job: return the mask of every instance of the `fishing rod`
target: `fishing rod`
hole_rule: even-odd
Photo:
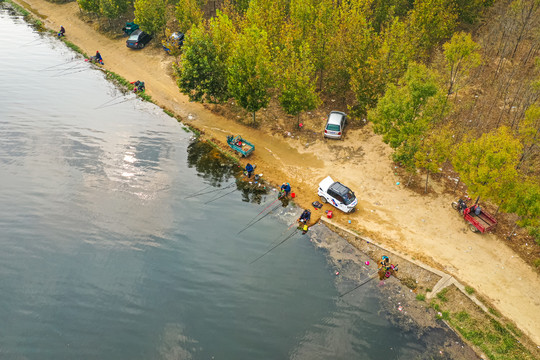
[[[85,70],[90,69],[84,66],[79,66],[75,67],[59,71],[59,72],[53,75],[50,76],[53,77],[59,77],[65,75],[66,75],[77,72],[80,70]],[[68,72],[65,72],[69,70],[72,70]]]
[[[69,67],[63,68],[57,69],[59,68],[54,68],[43,70],[41,71],[58,71],[59,73],[79,67],[84,66],[86,67],[86,64],[84,63],[78,63],[74,65]],[[67,65],[69,64],[65,64],[63,65]]]
[[[195,194],[193,194],[183,199],[186,199],[194,197],[211,193],[218,191],[221,191],[229,188],[235,185],[235,183],[232,183],[227,186],[222,188],[216,189],[206,192]]]
[[[125,100],[118,102],[102,106],[95,108],[96,109],[100,109],[116,105],[137,99],[137,96],[134,97],[130,98],[129,98]]]
[[[359,285],[339,296],[340,298],[352,292],[370,281],[375,278],[378,274],[378,272],[376,272],[370,276],[365,280],[359,284]]]
[[[270,249],[260,256],[249,263],[250,264],[252,264],[266,255],[279,246],[284,243],[294,235],[295,235],[298,229],[296,229],[283,240],[279,243]]]
[[[260,218],[254,222],[245,227],[240,231],[237,234],[237,235],[241,233],[257,223],[258,222],[265,218],[265,217],[269,215],[275,210],[280,207],[281,207],[281,204],[279,204],[273,208],[267,213]]]
[[[85,68],[87,69],[82,69],[77,71],[73,71],[68,73],[63,73],[56,75],[50,77],[59,77],[68,75],[78,73],[84,71],[90,70],[92,68]]]
[[[43,69],[37,70],[38,71],[55,71],[53,70],[48,70],[59,66],[66,65],[80,59],[76,58],[75,58],[71,60],[66,62],[50,66]]]
[[[131,97],[133,98],[128,98],[118,102],[112,103],[110,102],[122,99],[125,96],[123,95],[122,95],[106,102],[94,108],[94,109],[98,109],[114,105],[122,103],[128,100],[131,100],[135,98]]]
[[[192,194],[192,195],[196,195],[203,192],[209,188],[213,186],[214,185],[209,185],[204,188]]]
[[[231,191],[225,194],[218,197],[207,202],[205,203],[207,204],[217,200],[230,194],[238,190],[236,188]]]
[[[277,201],[280,199],[276,199],[267,206],[255,216],[246,224],[246,226],[250,224],[253,221],[262,213]]]
[[[274,245],[277,240],[278,240],[288,231],[296,224],[298,223],[294,222],[286,229],[287,230],[282,231],[282,233],[275,238],[269,246],[270,247]]]
[[[87,64],[83,63],[78,63],[70,67],[62,69],[52,69],[50,70],[58,71],[59,75],[60,74],[67,71],[72,70],[76,70],[84,68],[88,68]]]
[[[123,94],[122,95],[114,97],[115,98],[110,99],[107,101],[101,104],[94,108],[95,109],[96,109],[107,104],[108,104],[113,101],[118,100],[124,97],[125,96],[127,95]]]
[[[39,38],[35,39],[32,41],[25,44],[23,44],[19,47],[24,47],[29,45],[33,43],[42,39],[41,37],[37,37]]]

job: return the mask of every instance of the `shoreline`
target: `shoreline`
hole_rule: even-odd
[[[168,106],[161,104],[161,102],[157,100],[153,100],[152,102],[164,110],[169,116],[174,117],[179,121],[178,117],[182,118],[182,124],[186,126],[194,128],[200,131],[202,135],[202,141],[206,140],[215,145],[223,152],[227,154],[227,150],[224,150],[224,147],[221,141],[215,139],[215,137],[210,134],[205,134],[205,129],[197,127],[197,117],[193,120],[189,117],[194,115],[189,112],[195,108],[204,109],[201,111],[206,111],[203,106],[195,105],[196,106],[191,106],[187,109],[182,110],[176,109],[170,110]],[[348,237],[357,236],[348,229],[343,228],[339,231],[348,231],[346,238],[358,251],[365,252],[361,249],[360,244],[354,244],[355,240],[349,240]],[[293,201],[300,207],[308,207],[311,203],[307,200],[301,200],[297,198]],[[41,14],[29,4],[25,2],[20,1],[24,6],[28,6],[29,8],[28,10],[32,12],[37,12],[37,16],[45,16]],[[277,182],[272,180],[274,179],[265,176],[265,181],[269,182],[273,187]],[[470,298],[464,289],[465,289],[465,285],[461,285],[460,291],[465,295]],[[384,249],[393,248],[392,246],[388,246],[388,243],[383,246],[378,246]],[[286,172],[279,169],[275,169],[277,174],[283,174]],[[303,190],[297,190],[296,193],[300,195],[304,194]],[[489,310],[486,306],[484,309],[489,315]],[[396,250],[396,256],[400,256],[398,251]],[[374,245],[377,243],[371,241],[370,243]],[[405,257],[408,257],[405,253],[401,254]],[[173,116],[170,114],[178,114],[177,116]],[[409,257],[409,258],[415,262],[417,261]],[[403,270],[403,267],[400,266],[400,270]],[[324,218],[323,221],[325,223],[327,222]],[[387,251],[395,251],[393,250],[384,250]],[[69,35],[69,28],[68,30],[68,37]],[[140,54],[136,55],[144,56]],[[102,71],[106,71],[103,68]],[[437,271],[441,270],[433,269]],[[60,4],[56,6],[61,6]],[[336,223],[335,225],[340,225]]]

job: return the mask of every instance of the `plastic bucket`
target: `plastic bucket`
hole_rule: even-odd
[[[293,191],[291,194],[291,198],[295,198],[295,194]]]

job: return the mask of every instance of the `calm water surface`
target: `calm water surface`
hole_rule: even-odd
[[[390,324],[379,312],[378,299],[367,289],[350,301],[339,300],[335,274],[325,252],[316,249],[306,236],[297,235],[251,266],[248,262],[266,251],[281,235],[299,210],[289,207],[237,235],[246,222],[275,198],[275,192],[259,198],[238,190],[220,198],[229,189],[185,199],[202,188],[211,191],[235,184],[234,169],[190,139],[191,135],[155,106],[135,100],[120,103],[126,98],[98,72],[53,37],[41,35],[8,11],[0,10],[0,33],[7,34],[0,43],[0,76],[3,90],[0,99],[0,355],[0,359],[378,359],[415,358],[424,348]]]

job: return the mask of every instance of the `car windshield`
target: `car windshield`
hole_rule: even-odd
[[[349,190],[344,194],[342,195],[344,202],[345,205],[348,205],[352,203],[356,198],[355,199],[355,194],[350,190]]]
[[[139,36],[139,32],[135,31],[137,32],[132,33],[129,38],[128,40],[135,41],[137,41]]]
[[[332,124],[328,124],[326,128],[327,130],[334,131],[340,131],[340,126],[338,125]]]

